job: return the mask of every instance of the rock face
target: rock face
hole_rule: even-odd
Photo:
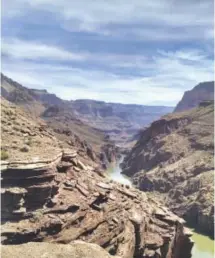
[[[213,194],[214,148],[214,109],[213,104],[208,103],[208,105],[201,105],[197,108],[189,111],[168,115],[159,120],[152,123],[150,127],[143,131],[140,139],[125,159],[123,165],[123,173],[132,177],[134,183],[139,189],[159,194],[164,204],[171,208],[172,211],[183,217],[193,226],[207,234],[213,237],[213,223],[214,219],[213,202]]]
[[[58,192],[40,209],[30,210],[12,222],[7,221],[2,227],[2,240],[3,244],[20,244],[31,241],[39,241],[66,244],[72,243],[76,239],[91,243],[95,243],[104,248],[112,255],[117,255],[121,257],[150,257],[149,254],[157,257],[190,257],[190,252],[193,244],[189,237],[184,230],[183,221],[163,207],[153,199],[149,199],[144,193],[134,189],[130,189],[120,184],[112,183],[107,179],[101,177],[91,170],[86,166],[87,170],[83,170],[69,169],[66,174],[56,174],[55,182],[58,184]],[[182,256],[182,249],[186,253]],[[186,251],[182,248],[186,245]],[[25,202],[23,206],[27,205]]]
[[[43,207],[44,204],[48,202],[52,195],[56,192],[58,188],[54,180],[55,175],[57,171],[57,165],[62,158],[63,153],[59,146],[57,139],[54,136],[53,132],[47,129],[43,121],[37,120],[33,120],[24,112],[20,109],[2,99],[1,102],[1,109],[2,115],[1,122],[2,126],[1,167],[1,194],[2,198],[1,211],[1,217],[3,221],[10,219],[18,219],[29,211]]]
[[[179,102],[174,111],[175,112],[179,112],[193,108],[198,106],[200,102],[211,100],[214,100],[214,81],[209,81],[211,82],[203,82],[194,87],[192,90],[188,91],[185,92],[183,97],[181,101]]]
[[[106,169],[110,163],[115,162],[118,157],[117,157],[120,152],[120,148],[117,147],[113,144],[109,144],[111,143],[104,145],[103,145],[101,149],[100,159],[102,163],[103,168],[105,168]]]
[[[23,250],[36,247],[35,254],[28,256],[29,250],[25,252],[26,257],[32,257],[46,250],[45,255],[49,257],[54,257],[62,250],[61,255],[67,255],[71,249],[81,257],[108,257],[107,252],[112,255],[127,258],[133,257],[140,258],[156,257],[161,258],[190,258],[193,243],[190,239],[190,235],[184,226],[184,221],[174,214],[153,198],[138,190],[122,184],[112,182],[97,169],[98,164],[74,146],[68,146],[53,135],[53,131],[45,125],[39,125],[40,120],[33,120],[19,109],[2,100],[3,113],[2,118],[3,125],[2,136],[3,141],[1,174],[2,186],[2,213],[1,240],[3,245],[21,245],[9,247],[4,246],[3,251],[6,255],[23,257]],[[99,247],[93,248],[86,246],[89,251],[88,256],[75,240],[96,244],[105,249],[103,253]],[[19,149],[22,143],[31,133],[32,137],[28,152],[23,152]],[[29,242],[46,242],[44,243],[31,243],[21,246]],[[28,133],[20,131],[28,128]],[[14,148],[14,139],[15,135],[16,143]],[[61,245],[65,244],[65,250]]]

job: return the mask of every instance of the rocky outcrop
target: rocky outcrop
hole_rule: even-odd
[[[183,97],[181,101],[179,102],[174,111],[175,112],[179,112],[183,111],[196,107],[203,101],[207,101],[214,100],[214,81],[209,81],[211,82],[203,82],[194,87],[192,90],[188,91],[185,92]]]
[[[184,221],[164,207],[161,203],[134,188],[111,181],[103,174],[97,163],[85,153],[84,146],[78,148],[69,144],[65,138],[57,139],[54,133],[44,122],[39,119],[32,120],[29,115],[6,101],[2,100],[2,150],[1,155],[2,207],[1,245],[19,245],[31,242],[39,242],[52,243],[62,249],[61,244],[65,244],[65,253],[68,246],[77,240],[99,245],[111,255],[127,258],[133,257],[138,258],[156,257],[161,258],[190,258],[193,243],[184,226]],[[43,244],[37,250],[39,255],[45,248]],[[17,254],[23,251],[17,246]],[[96,251],[98,258],[102,249]],[[11,251],[15,251],[16,247],[11,247]],[[85,257],[85,253],[81,253],[81,257]],[[112,159],[111,152],[107,152]],[[27,246],[35,245],[31,243]],[[108,254],[104,250],[104,255]],[[30,252],[26,251],[26,255]]]
[[[145,170],[147,171],[156,166],[161,166],[161,164],[167,162],[172,156],[171,151],[167,151],[162,149],[162,152],[156,152],[152,150],[155,148],[157,138],[165,136],[170,134],[175,131],[179,128],[185,126],[189,123],[191,119],[186,116],[182,118],[174,118],[170,120],[163,118],[154,122],[147,128],[143,131],[141,135],[139,140],[133,148],[130,154],[126,157],[125,161],[122,165],[123,173],[129,176],[133,175],[141,170]],[[142,152],[141,159],[138,154]],[[158,147],[162,147],[162,141]],[[153,155],[149,156],[149,153]],[[142,151],[144,147],[144,152]]]
[[[2,244],[20,244],[32,241],[37,241],[50,242],[60,244],[67,244],[71,243],[75,240],[80,240],[91,243],[94,243],[106,249],[110,254],[128,258],[133,257],[157,257],[167,258],[168,257],[182,257],[182,249],[186,250],[183,257],[190,257],[191,248],[193,244],[185,230],[183,225],[184,221],[169,211],[153,199],[149,198],[146,194],[128,186],[112,182],[96,173],[93,168],[82,161],[71,167],[64,173],[56,174],[54,181],[57,185],[58,189],[44,205],[39,210],[39,206],[33,210],[28,210],[13,224],[9,216],[7,218],[7,223],[2,226]],[[68,158],[68,150],[66,155],[63,159],[67,162],[74,164],[72,160],[76,158],[73,155]],[[28,192],[23,192],[18,201],[22,197],[24,199],[23,206],[26,206],[25,197]],[[4,197],[9,203],[9,198]]]
[[[110,144],[104,144],[101,148],[100,158],[102,166],[102,167],[106,169],[110,163],[111,163],[115,162],[119,155],[120,155],[120,150],[121,152],[120,148],[116,147],[114,144],[108,143]]]
[[[139,189],[159,194],[164,204],[171,208],[174,212],[186,219],[188,223],[197,229],[213,237],[213,196],[214,142],[213,130],[214,126],[213,118],[214,114],[213,104],[210,103],[186,112],[172,114],[152,123],[151,126],[143,131],[139,140],[125,159],[123,165],[123,173],[132,177],[134,183]]]
[[[56,166],[60,161],[63,153],[59,153],[58,155],[51,160],[40,160],[32,162],[16,162],[12,163],[2,161],[1,166],[1,201],[2,199],[1,212],[2,210],[1,217],[2,221],[6,221],[10,218],[16,220],[22,218],[28,212],[36,209],[41,208],[48,202],[57,191],[59,186],[53,181],[57,171]]]
[[[105,258],[111,258],[112,256],[108,254],[105,250],[97,245],[93,244],[86,243],[82,241],[75,241],[68,245],[59,244],[45,243],[41,243],[31,242],[26,244],[18,245],[2,246],[1,251],[2,257],[7,258],[21,258],[19,257],[26,258],[36,258],[40,257],[47,258],[60,258],[58,257],[65,258],[85,258],[83,257],[92,258],[96,258],[100,257]]]

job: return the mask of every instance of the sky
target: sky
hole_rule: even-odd
[[[200,82],[213,80],[213,24],[214,20],[213,15],[214,8],[212,0],[127,0],[2,0],[2,43],[2,72],[6,75],[27,87],[39,89],[45,89],[64,99],[93,99],[114,102],[150,105],[162,105],[175,106],[183,95],[184,91],[189,90]]]

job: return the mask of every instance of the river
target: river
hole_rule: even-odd
[[[201,234],[199,234],[195,232],[193,232],[193,234],[192,238],[195,242],[192,252],[192,258],[214,258],[214,240],[212,240],[208,237]],[[108,174],[111,179],[118,182],[129,185],[131,186],[132,184],[129,178],[125,176],[122,174],[121,173],[120,163],[122,162],[123,158],[123,157],[116,162],[111,164],[107,171]]]

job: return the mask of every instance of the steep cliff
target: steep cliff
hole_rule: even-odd
[[[3,245],[18,245],[30,242],[45,242],[53,244],[31,243],[23,246],[14,246],[10,249],[6,247],[2,248],[4,253],[9,249],[15,256],[22,253],[22,257],[27,257],[28,251],[23,255],[23,250],[39,245],[36,251],[38,255],[46,248],[52,252],[59,250],[65,245],[64,254],[68,249],[77,248],[77,242],[72,243],[76,240],[97,244],[108,251],[112,255],[127,258],[133,257],[140,258],[156,257],[161,258],[190,258],[193,243],[190,239],[191,234],[184,226],[184,221],[171,212],[155,199],[136,189],[110,181],[98,167],[98,164],[89,157],[85,151],[81,152],[74,146],[67,146],[64,141],[56,138],[52,129],[47,126],[43,121],[33,119],[17,107],[2,99],[2,147],[1,172],[2,190],[1,194],[2,206],[2,213],[1,240]],[[97,258],[102,253],[101,248],[97,250]],[[83,252],[79,257],[86,257]],[[88,245],[89,253],[93,251]],[[73,247],[66,245],[71,243]],[[58,245],[60,249],[56,250]]]
[[[178,112],[190,109],[198,106],[200,102],[206,101],[209,100],[214,100],[214,81],[209,81],[211,82],[203,82],[194,87],[192,90],[188,91],[185,92],[183,97],[181,101],[179,102],[174,111],[174,112]]]
[[[214,214],[213,205],[213,190],[214,150],[214,108],[213,103],[208,102],[195,109],[188,111],[167,115],[154,122],[146,129],[142,133],[138,142],[124,160],[123,169],[123,173],[132,177],[134,183],[139,189],[156,193],[161,197],[164,203],[179,215],[183,217],[193,226],[213,237],[213,218]]]

